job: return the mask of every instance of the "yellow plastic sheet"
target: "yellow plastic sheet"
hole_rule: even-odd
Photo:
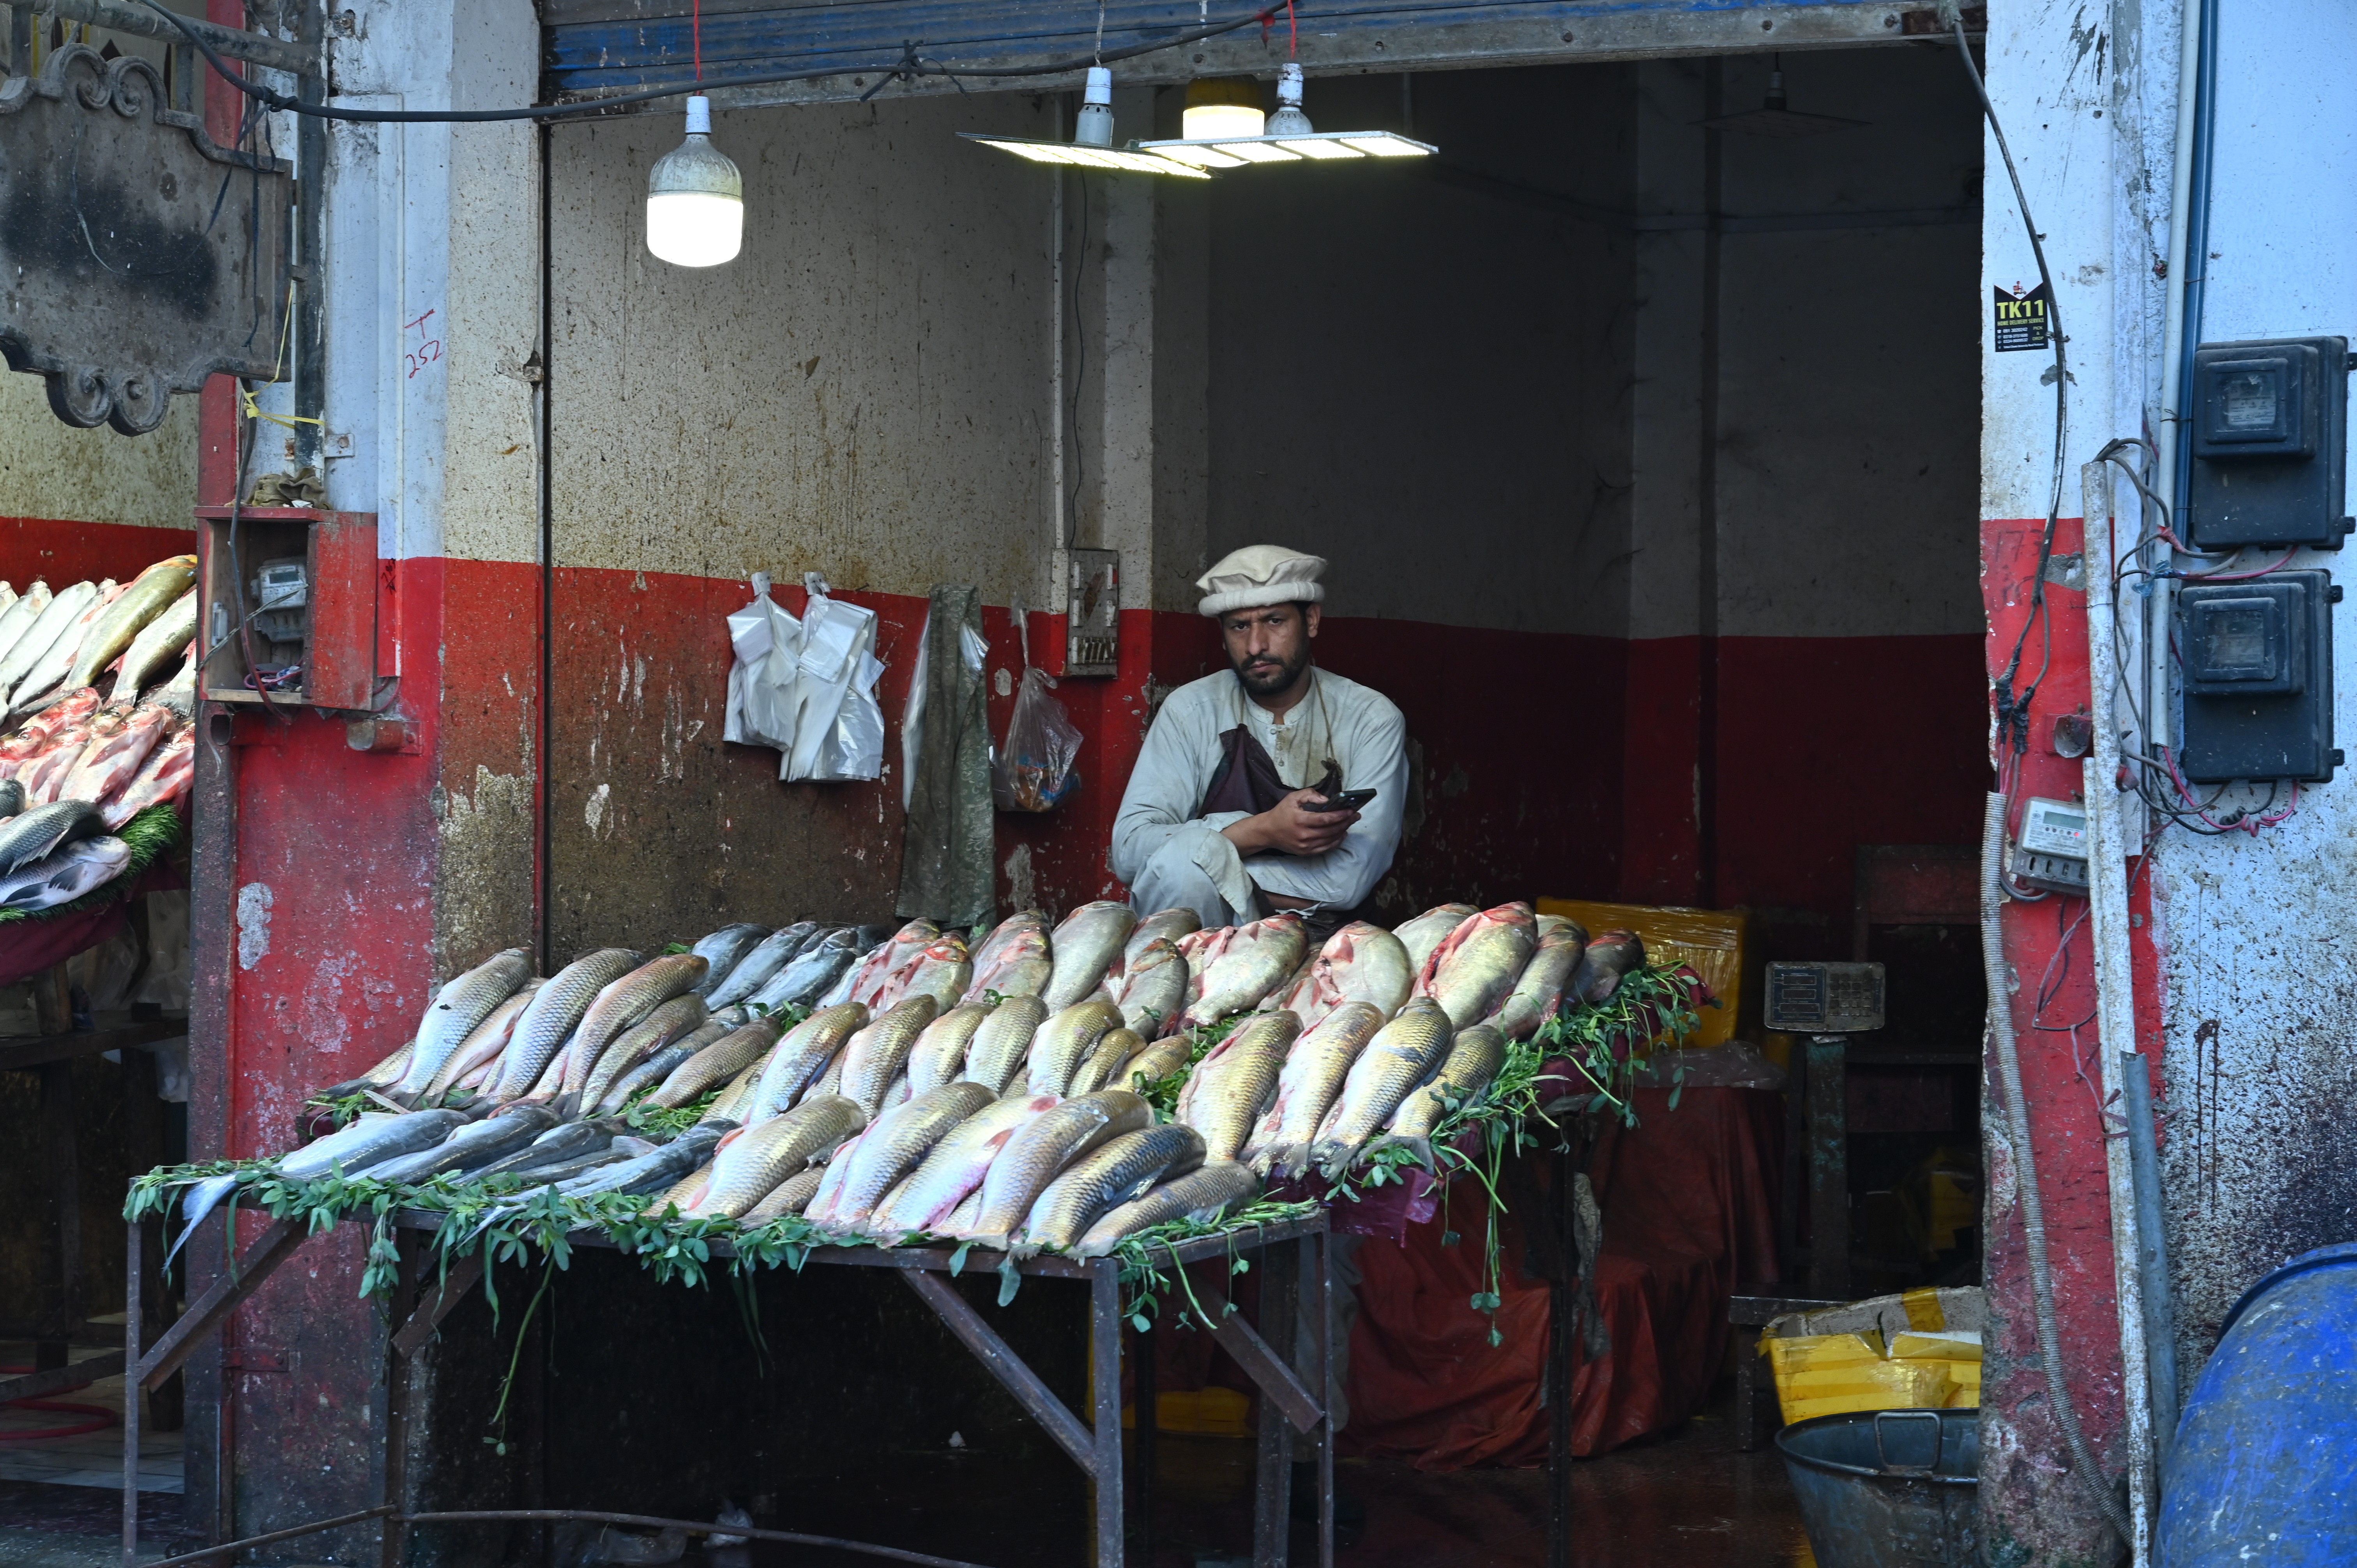
[[[1979,1364],[1938,1358],[1884,1356],[1879,1336],[1870,1333],[1762,1338],[1760,1349],[1770,1358],[1784,1421],[1790,1423],[1823,1415],[1895,1409],[1967,1407],[1978,1404]],[[1969,1367],[1969,1399],[1966,1380],[1957,1375]],[[1902,1334],[1902,1341],[1920,1337]]]
[[[1672,907],[1647,907],[1545,897],[1535,900],[1536,911],[1575,919],[1591,934],[1616,928],[1633,931],[1642,940],[1649,961],[1669,968],[1682,962],[1691,967],[1719,1000],[1720,1006],[1701,1008],[1697,1032],[1686,1043],[1695,1048],[1724,1045],[1732,1037],[1738,1007],[1748,915],[1745,911],[1717,911]]]

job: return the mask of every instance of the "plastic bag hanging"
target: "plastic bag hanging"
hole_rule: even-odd
[[[873,780],[881,775],[885,722],[873,691],[885,665],[874,656],[876,612],[831,597],[825,579],[815,572],[803,575],[809,599],[802,617],[792,744],[780,766],[781,779],[826,781]]]
[[[994,804],[1003,811],[1048,812],[1078,789],[1079,778],[1073,768],[1083,738],[1060,701],[1051,693],[1057,682],[1029,663],[1027,618],[1018,601],[1013,615],[1020,639],[1024,668],[1005,743],[994,754],[991,766]]]
[[[794,737],[793,719],[802,637],[802,624],[771,597],[770,575],[752,574],[753,598],[744,608],[726,618],[735,658],[729,673],[723,739],[733,743],[769,746],[784,752],[791,749]]]

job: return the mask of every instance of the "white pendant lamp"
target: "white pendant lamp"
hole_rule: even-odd
[[[1248,78],[1200,78],[1189,84],[1182,116],[1182,135],[1189,141],[1259,136],[1264,134],[1266,116],[1260,106],[1257,85]]]
[[[647,245],[655,257],[681,267],[709,267],[734,260],[741,247],[744,205],[741,176],[735,163],[710,143],[711,119],[709,97],[695,95],[686,99],[686,137],[681,145],[657,161],[651,171],[647,209]]]
[[[1185,136],[1176,140],[1149,140],[1132,144],[1139,151],[1207,170],[1233,168],[1254,164],[1323,161],[1354,162],[1363,158],[1413,158],[1431,156],[1438,150],[1434,145],[1385,131],[1317,133],[1303,110],[1304,77],[1299,63],[1287,60],[1281,68],[1277,86],[1278,109],[1264,122],[1257,107],[1226,121],[1212,117],[1210,101],[1198,110],[1196,90],[1202,82],[1190,85],[1188,106],[1181,120]]]
[[[1185,162],[1175,162],[1113,145],[1112,74],[1108,68],[1092,67],[1088,69],[1084,95],[1071,143],[960,132],[960,137],[1011,153],[1036,163],[1126,172],[1148,173],[1193,178],[1208,178],[1202,170]]]

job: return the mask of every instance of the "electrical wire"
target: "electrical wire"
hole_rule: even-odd
[[[693,81],[571,103],[469,111],[361,110],[305,102],[239,74],[186,20],[156,0],[138,1],[171,24],[204,56],[210,68],[232,88],[271,109],[325,119],[373,124],[444,124],[565,120],[595,117],[617,107],[705,92],[712,89],[776,85],[857,74],[905,79],[928,76],[1002,80],[1064,76],[1084,68],[1181,48],[1273,19],[1274,6],[1266,6],[1230,21],[1210,25],[1155,41],[1107,51],[1100,47],[1090,55],[1030,66],[952,67],[920,58],[912,40],[897,61],[883,65],[834,65],[827,68],[704,80],[699,60]]]
[[[1084,169],[1077,172],[1081,198],[1078,231],[1071,278],[1071,319],[1074,340],[1074,365],[1069,412],[1073,480],[1065,496],[1065,547],[1068,552],[1077,547],[1080,492],[1085,481],[1085,453],[1080,436],[1080,414],[1086,366],[1086,328],[1082,306],[1082,274],[1089,251],[1090,192],[1088,173]]]

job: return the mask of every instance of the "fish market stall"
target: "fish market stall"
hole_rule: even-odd
[[[305,1108],[296,1146],[274,1157],[155,1170],[134,1185],[128,1216],[177,1215],[176,1251],[216,1208],[262,1210],[272,1224],[157,1342],[132,1329],[125,1356],[149,1387],[167,1377],[308,1236],[350,1223],[369,1236],[356,1291],[394,1307],[393,1353],[414,1356],[459,1299],[505,1264],[550,1279],[587,1247],[631,1255],[658,1283],[691,1285],[823,1265],[894,1269],[1094,1482],[1096,1562],[1122,1561],[1121,1397],[1124,1326],[1206,1329],[1263,1390],[1256,1535],[1261,1561],[1281,1561],[1293,1429],[1311,1436],[1319,1464],[1321,1542],[1331,1552],[1331,1206],[1465,1176],[1494,1192],[1505,1159],[1624,1103],[1649,1047],[1689,1033],[1706,993],[1690,973],[1647,966],[1640,942],[1519,906],[1442,906],[1393,930],[1353,922],[1313,950],[1297,915],[1202,931],[1191,914],[1099,902],[1050,927],[1033,910],[970,935],[933,925],[729,927],[657,954],[601,948],[541,979],[522,950],[500,953],[442,987],[408,1043],[360,1079],[320,1088]],[[948,1279],[996,1273],[1001,1309],[1033,1275],[1088,1283],[1092,1424],[1071,1413]],[[393,1477],[373,1513],[392,1530],[464,1520]],[[1217,1271],[1261,1260],[1258,1332],[1235,1316]],[[522,1521],[517,1509],[487,1509],[476,1522]]]

